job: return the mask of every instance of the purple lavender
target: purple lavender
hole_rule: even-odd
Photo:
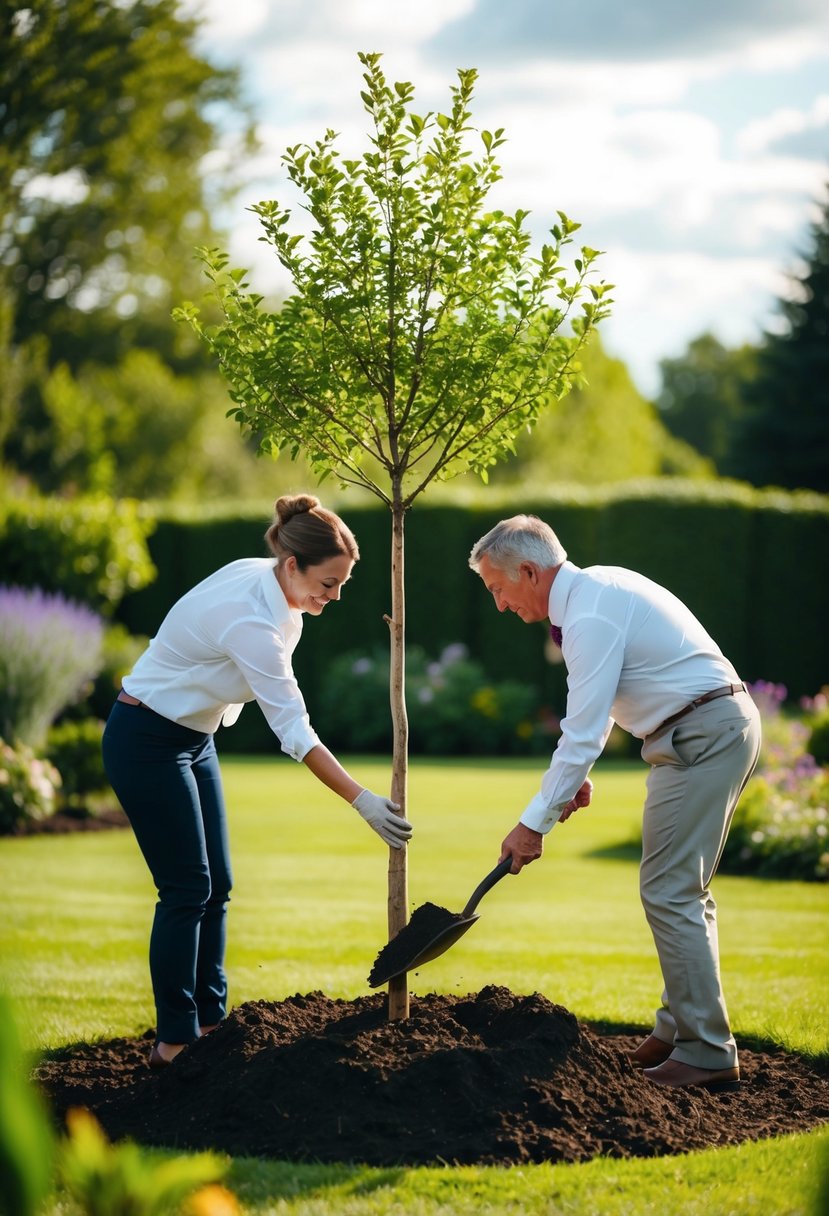
[[[36,747],[42,743],[49,727],[61,711],[76,699],[86,684],[100,671],[102,659],[103,621],[93,611],[58,594],[50,594],[38,589],[0,586],[0,736],[10,742],[21,742]]]

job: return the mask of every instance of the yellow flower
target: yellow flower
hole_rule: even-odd
[[[475,692],[471,698],[470,703],[473,709],[485,717],[494,718],[498,716],[498,706],[497,697],[494,689],[490,686],[484,686]]]
[[[190,1196],[184,1208],[186,1216],[241,1216],[241,1210],[235,1197],[229,1190],[219,1184],[211,1184],[202,1187]]]

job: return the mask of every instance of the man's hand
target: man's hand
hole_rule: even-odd
[[[564,807],[559,817],[559,822],[565,822],[577,809],[588,806],[591,802],[593,786],[592,782],[587,778],[583,784],[574,796]]]
[[[516,875],[524,865],[528,864],[542,855],[543,847],[543,835],[519,823],[508,835],[503,841],[499,861],[503,861],[510,855],[514,861],[510,872]]]
[[[400,848],[410,839],[413,830],[411,824],[398,813],[400,807],[387,798],[375,794],[365,788],[351,804],[369,825],[373,828],[390,847]]]

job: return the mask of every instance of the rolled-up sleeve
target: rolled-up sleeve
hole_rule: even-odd
[[[310,723],[305,703],[292,669],[290,657],[284,639],[274,625],[260,618],[248,617],[231,623],[222,636],[221,643],[247,682],[271,729],[279,740],[283,752],[299,762],[320,740]]]

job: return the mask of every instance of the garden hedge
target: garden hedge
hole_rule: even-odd
[[[543,626],[529,628],[511,614],[499,615],[466,560],[473,543],[500,518],[522,510],[538,514],[555,528],[577,565],[614,564],[635,568],[669,587],[693,608],[747,680],[767,679],[786,685],[791,699],[814,694],[829,681],[829,640],[825,570],[829,553],[829,496],[756,490],[734,483],[673,482],[664,480],[597,489],[564,489],[522,499],[484,490],[471,505],[430,505],[426,497],[414,505],[406,520],[407,641],[435,655],[445,645],[462,640],[494,679],[519,679],[535,684],[546,701],[560,711],[564,697],[563,668],[545,662]],[[261,513],[223,508],[159,512],[148,546],[159,575],[153,584],[124,598],[116,615],[132,631],[151,635],[174,600],[213,569],[242,555],[265,555],[264,532],[270,521],[269,503]],[[294,659],[311,714],[326,695],[326,673],[332,660],[344,651],[388,643],[388,631],[382,615],[390,610],[390,515],[381,505],[340,506],[357,537],[362,557],[338,607],[310,623]],[[260,715],[248,709],[234,730],[219,735],[226,750],[268,749],[274,744]]]

